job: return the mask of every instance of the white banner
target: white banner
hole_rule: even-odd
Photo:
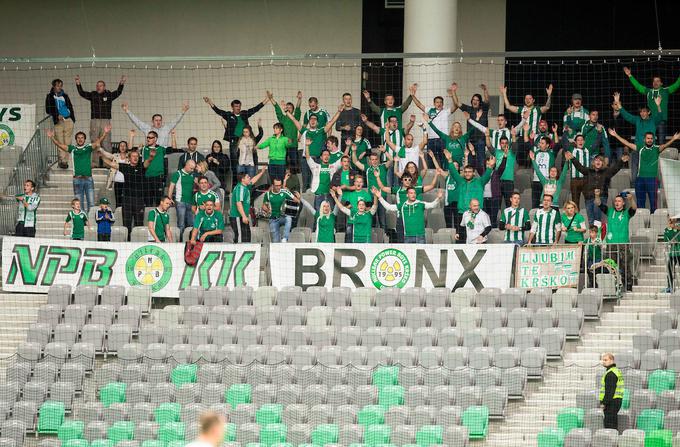
[[[195,266],[187,266],[184,260],[184,244],[176,243],[161,244],[149,243],[118,243],[3,237],[2,242],[2,287],[4,291],[13,292],[46,293],[52,284],[91,285],[102,287],[109,285],[121,285],[127,287],[137,285],[150,285],[154,296],[177,297],[180,291],[191,285],[199,285],[205,288],[217,286],[259,285],[260,244],[233,244],[210,243],[204,245],[199,259]]]
[[[549,288],[578,287],[582,247],[575,244],[552,246],[525,246],[519,248],[516,261],[515,282],[515,287],[528,289],[537,288]]]
[[[353,288],[364,287],[400,287],[446,287],[452,290],[463,287],[473,287],[479,290],[485,287],[507,288],[511,286],[514,244],[482,245],[432,245],[410,244],[389,245],[385,244],[315,244],[270,244],[271,269],[273,286],[280,288],[287,286],[300,286],[304,289],[310,286],[323,286],[327,288],[345,286]]]
[[[664,193],[670,217],[680,217],[680,161],[666,158],[660,158],[659,161]]]
[[[0,104],[0,151],[8,146],[18,146],[25,148],[35,131],[35,104]]]

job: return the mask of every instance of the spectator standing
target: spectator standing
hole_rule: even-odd
[[[433,107],[428,109],[414,96],[412,96],[414,102],[418,108],[428,115],[430,121],[434,123],[438,129],[450,129],[449,121],[451,114],[455,112],[456,108],[455,102],[450,109],[444,107],[444,99],[441,95],[433,98]],[[427,144],[428,152],[432,152],[440,166],[446,164],[445,158],[443,154],[444,143],[440,136],[429,126],[427,129]],[[448,90],[448,95],[453,99],[453,92],[458,86],[454,82]],[[429,164],[431,168],[436,168],[431,159]]]
[[[237,142],[238,160],[238,165],[236,173],[248,173],[252,178],[256,172],[256,155],[257,145],[263,137],[263,130],[258,119],[258,135],[254,137],[252,129],[249,125],[243,128],[241,138],[240,136]]]
[[[60,79],[55,79],[51,82],[52,87],[45,100],[45,113],[52,118],[54,126],[55,139],[62,144],[69,145],[72,139],[75,120],[75,113],[69,95],[64,92],[63,87],[63,81]],[[62,151],[58,151],[58,164],[61,169],[68,169],[69,154]]]
[[[632,251],[630,251],[628,245],[630,241],[629,236],[630,219],[636,214],[637,207],[633,195],[623,192],[614,198],[613,203],[613,207],[609,207],[601,202],[600,190],[594,190],[594,202],[607,217],[607,231],[605,239],[606,244],[605,247],[604,257],[614,259],[618,267],[623,281],[626,286],[627,290],[632,290],[633,280],[633,265]],[[624,205],[627,199],[629,203],[629,208]]]
[[[278,122],[273,125],[273,135],[256,146],[259,149],[269,148],[269,164],[268,169],[271,180],[277,179],[282,181],[285,175],[285,168],[288,149],[291,143],[291,139],[283,134],[284,128],[282,124]]]
[[[215,203],[208,199],[204,204],[204,208],[197,213],[194,226],[191,233],[190,244],[195,245],[198,240],[208,243],[223,242],[224,218],[223,214],[219,211],[215,209]]]
[[[330,116],[328,112],[320,107],[319,104],[318,98],[314,97],[310,97],[308,100],[308,104],[309,108],[305,114],[303,118],[303,123],[305,126],[309,124],[311,117],[313,116],[317,118],[317,125],[321,128],[325,127],[329,120]]]
[[[157,144],[164,147],[170,146],[171,140],[172,132],[181,121],[186,113],[189,109],[189,103],[185,100],[182,105],[181,113],[171,122],[165,125],[162,114],[156,114],[152,115],[152,120],[150,124],[144,122],[131,112],[127,102],[123,102],[121,106],[123,110],[136,127],[144,134],[147,134],[152,131],[157,135]]]
[[[292,216],[286,215],[283,211],[284,204],[288,200],[292,200],[297,203],[300,200],[289,191],[283,187],[282,179],[277,178],[273,178],[270,190],[264,194],[263,203],[263,208],[269,213],[269,227],[272,238],[272,242],[287,242],[290,234],[293,220]],[[283,235],[281,235],[281,226],[284,227]]]
[[[374,195],[387,210],[398,211],[398,218],[401,219],[404,231],[404,243],[426,244],[425,219],[425,210],[429,209],[436,208],[444,194],[442,190],[438,191],[437,196],[433,202],[425,202],[417,199],[417,193],[415,187],[409,187],[406,192],[407,199],[398,205],[388,203],[381,195],[377,188],[373,190]]]
[[[565,127],[565,132],[568,136],[570,140],[573,140],[580,131],[582,127],[589,119],[589,112],[582,104],[583,99],[581,93],[573,93],[571,100],[571,104],[564,113],[563,119],[563,123]]]
[[[71,202],[71,209],[67,215],[64,225],[64,236],[70,236],[72,240],[84,240],[85,232],[85,226],[87,226],[89,231],[90,228],[87,214],[81,210],[79,199],[73,199]],[[71,228],[69,232],[69,222],[71,222]]]
[[[171,229],[170,230],[168,209],[170,208],[172,201],[168,196],[163,196],[156,207],[148,212],[148,225],[149,241],[158,243],[169,242],[173,242],[173,237]]]
[[[481,209],[478,199],[471,199],[468,210],[463,213],[460,224],[461,230],[456,233],[456,238],[461,239],[465,237],[465,244],[482,244],[486,242],[492,229],[491,221],[489,216],[485,211]]]
[[[362,124],[361,115],[361,111],[353,106],[352,101],[352,95],[349,93],[344,93],[342,96],[343,109],[340,114],[335,127],[341,134],[340,141],[345,142],[353,137],[356,137],[356,128]],[[346,149],[346,146],[341,149]]]
[[[520,207],[521,195],[517,192],[513,192],[510,197],[510,206],[504,209],[501,215],[499,223],[499,229],[505,231],[504,242],[519,245],[523,245],[525,232],[530,230],[531,224],[529,217],[529,212],[525,209]]]
[[[543,174],[541,167],[536,163],[536,156],[532,151],[529,154],[535,172],[538,177],[542,190],[540,194],[540,200],[544,203],[543,198],[546,194],[551,196],[551,202],[553,202],[552,197],[558,197],[557,202],[559,202],[559,197],[565,180],[570,170],[570,165],[569,161],[564,165],[561,173],[555,165],[549,168],[549,177],[546,178]],[[568,156],[564,155],[568,160]]]
[[[376,175],[377,171],[377,177],[383,185],[387,184],[387,173],[392,163],[391,155],[387,154],[388,160],[382,164],[380,160],[380,153],[386,153],[384,146],[379,146],[378,150],[370,152],[367,165],[357,159],[357,153],[352,151],[352,157],[353,163],[357,168],[365,173],[367,181],[368,190],[370,191],[374,188],[380,189]],[[379,207],[376,213],[379,227],[386,230],[386,216],[384,207]],[[386,199],[386,192],[381,192],[382,197]]]
[[[669,219],[668,225],[664,231],[663,238],[667,245],[667,280],[668,284],[665,293],[673,293],[675,289],[674,285],[675,269],[676,265],[680,264],[680,239],[678,236],[680,233],[680,226],[677,218],[673,217]]]
[[[115,220],[114,214],[109,205],[109,200],[104,197],[99,200],[99,208],[96,213],[95,220],[97,224],[97,241],[111,241],[111,227]]]
[[[372,230],[373,216],[375,215],[378,205],[377,201],[370,201],[371,207],[368,209],[368,203],[363,199],[358,199],[357,206],[351,209],[341,203],[342,191],[339,189],[340,197],[331,189],[331,195],[336,204],[336,207],[344,214],[348,216],[348,222],[352,228],[352,236],[349,242],[354,243],[372,243]]]
[[[269,98],[274,107],[277,120],[283,127],[283,135],[289,138],[289,143],[287,147],[287,164],[299,169],[299,164],[298,143],[299,135],[298,130],[294,123],[285,113],[291,113],[296,120],[300,121],[301,115],[301,108],[302,92],[298,90],[296,105],[290,102],[286,103],[283,100],[279,105],[275,100],[272,93]]]
[[[198,177],[205,177],[208,182],[208,189],[213,192],[217,194],[219,191],[221,186],[221,182],[215,173],[208,169],[208,164],[205,160],[200,162],[196,165],[195,176],[194,178],[195,182],[198,182]]]
[[[315,219],[315,227],[316,229],[314,242],[321,243],[335,243],[335,226],[336,218],[339,208],[333,209],[328,201],[323,201],[317,211],[312,204],[300,197],[299,193],[296,193],[296,197],[300,198],[301,202],[305,208],[313,214]]]
[[[248,173],[237,174],[237,178],[238,182],[232,192],[230,214],[230,224],[235,236],[234,243],[249,243],[251,240],[250,223],[251,187],[265,174],[265,168],[261,168],[258,174],[251,178]]]
[[[194,201],[194,195],[193,191],[194,185],[194,172],[196,165],[193,160],[188,160],[185,164],[183,168],[177,171],[172,175],[168,189],[168,195],[173,201],[175,205],[177,217],[177,224],[180,234],[180,241],[183,236],[185,228],[192,227],[194,222],[194,214],[192,208]]]
[[[480,84],[480,89],[482,90],[483,96],[477,93],[473,94],[470,105],[462,104],[459,100],[457,94],[457,85],[454,89],[452,85],[452,96],[454,108],[458,108],[472,117],[467,120],[472,120],[484,127],[488,127],[488,115],[490,104],[490,99],[488,89],[485,84]],[[474,128],[469,136],[469,141],[475,146],[475,150],[477,157],[476,165],[480,166],[484,164],[485,156],[485,142],[486,138],[484,132]]]
[[[198,186],[198,190],[193,194],[192,205],[192,211],[194,215],[204,208],[204,206],[207,201],[211,201],[215,210],[221,211],[221,204],[220,199],[217,193],[210,189],[210,183],[208,178],[201,175],[196,179]]]
[[[230,163],[229,156],[223,152],[222,142],[218,140],[214,140],[211,146],[211,151],[206,157],[209,169],[215,173],[219,179],[222,185],[225,185],[225,190],[226,192],[227,178],[227,174],[230,169]]]
[[[113,166],[122,173],[125,179],[123,186],[123,200],[122,204],[123,218],[124,225],[128,228],[128,237],[130,237],[132,231],[133,225],[140,226],[144,225],[145,193],[147,186],[146,170],[153,159],[150,158],[143,162],[138,151],[134,150],[129,153],[129,162],[124,164],[114,161]]]
[[[36,230],[36,221],[37,209],[40,204],[40,197],[35,191],[35,181],[28,179],[23,184],[24,193],[14,196],[18,204],[17,221],[15,229],[15,236],[20,237],[27,237],[34,238]]]
[[[134,146],[135,131],[130,129],[129,140],[127,141],[119,141],[118,152],[110,154],[107,152],[103,151],[99,154],[103,157],[104,164],[110,167],[109,174],[107,180],[107,189],[114,189],[115,201],[116,206],[121,206],[123,201],[124,176],[121,172],[114,168],[113,166],[121,163],[126,164],[128,163],[128,157],[130,149]]]
[[[187,141],[187,146],[184,150],[182,154],[179,158],[177,168],[178,170],[185,166],[185,165],[188,160],[193,160],[197,164],[200,162],[205,160],[205,158],[198,150],[198,142],[196,137],[190,137]]]
[[[526,123],[529,125],[529,133],[533,132],[538,134],[538,125],[541,120],[542,115],[550,109],[553,87],[552,83],[546,88],[547,98],[545,105],[540,107],[536,106],[536,102],[534,97],[531,93],[524,96],[524,102],[522,106],[516,106],[511,104],[508,98],[506,86],[500,86],[500,92],[504,101],[505,109],[513,113],[516,113],[525,118]],[[523,136],[526,132],[524,128],[521,128],[519,135]]]
[[[417,84],[412,84],[409,88],[409,95],[400,106],[395,107],[395,97],[393,94],[389,93],[384,96],[384,103],[385,107],[381,108],[376,104],[371,101],[371,95],[367,90],[363,90],[362,93],[372,112],[380,116],[380,127],[386,128],[389,121],[390,117],[397,117],[397,128],[402,129],[402,118],[403,114],[409,107],[412,101],[412,95],[415,94],[417,88]]]
[[[542,208],[538,209],[534,216],[532,223],[527,245],[542,245],[556,245],[560,241],[562,222],[559,211],[553,207],[553,195],[545,193],[542,199],[543,204]]]
[[[564,211],[561,215],[562,225],[562,232],[566,232],[565,243],[568,244],[579,244],[583,243],[585,234],[587,230],[585,219],[578,211],[578,205],[572,200],[565,202]]]

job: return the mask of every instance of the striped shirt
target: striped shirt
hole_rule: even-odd
[[[583,167],[588,168],[590,167],[590,153],[589,149],[584,147],[585,148],[573,148],[571,152],[576,160],[578,160]],[[584,178],[584,174],[577,170],[573,163],[571,169],[571,178],[574,179]]]
[[[529,213],[523,208],[518,208],[508,207],[504,209],[500,218],[500,222],[503,222],[507,225],[517,226],[518,227],[523,228],[525,224],[529,219]],[[524,241],[524,231],[522,230],[511,231],[506,229],[504,241],[509,242]]]
[[[501,148],[500,141],[502,137],[506,137],[511,145],[512,141],[511,129],[507,128],[490,130],[490,137],[491,147],[496,150],[500,150]]]
[[[30,195],[22,194],[16,196],[18,204],[17,222],[23,223],[25,227],[35,227],[36,223],[36,211],[40,203],[40,196],[35,192]],[[25,202],[28,206],[23,206]],[[19,198],[23,198],[23,200],[18,200]]]
[[[551,244],[555,243],[556,234],[560,229],[562,224],[559,211],[552,208],[548,211],[546,211],[542,208],[537,210],[532,223],[531,232],[535,234],[534,244]]]
[[[540,108],[535,105],[530,108],[524,105],[518,108],[518,112],[520,116],[524,115],[525,110],[529,110],[528,120],[529,126],[529,133],[533,132],[538,133],[538,124],[541,119],[542,114]],[[517,136],[523,136],[524,129],[520,127],[517,131]]]
[[[390,155],[394,156],[395,154],[391,147],[387,143],[388,137],[396,147],[400,147],[404,146],[405,133],[403,129],[399,129],[392,131],[385,128],[381,128],[380,133],[381,143],[385,146],[388,151],[390,151]],[[381,154],[381,162],[385,162],[387,158],[385,154]]]

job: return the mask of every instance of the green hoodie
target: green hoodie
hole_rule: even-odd
[[[290,138],[290,142],[288,144],[288,148],[297,148],[298,142],[298,131],[296,126],[294,122],[285,114],[277,103],[274,103],[274,107],[277,119],[281,123],[283,127],[283,133],[286,137]],[[295,107],[293,114],[294,118],[299,121],[301,116],[301,111],[299,107]]]
[[[456,183],[456,188],[458,191],[458,213],[462,214],[469,209],[469,204],[472,199],[477,199],[482,205],[484,197],[484,187],[490,180],[494,170],[487,167],[487,168],[483,175],[479,177],[475,177],[468,181],[464,179],[456,169],[450,169],[448,174],[452,176]]]

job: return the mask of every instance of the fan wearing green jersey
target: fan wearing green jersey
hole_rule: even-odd
[[[36,215],[37,209],[40,204],[40,197],[35,191],[35,182],[29,179],[24,181],[23,187],[24,192],[15,196],[18,205],[17,220],[15,231],[16,237],[35,237],[36,227]]]
[[[182,237],[185,228],[192,227],[194,222],[194,213],[193,209],[194,197],[193,191],[194,185],[194,174],[196,163],[192,160],[188,160],[185,164],[183,169],[176,171],[171,177],[168,189],[168,196],[174,201],[177,217],[177,226],[180,232],[180,237]]]
[[[445,222],[447,228],[458,228],[459,223],[462,215],[458,213],[458,196],[457,183],[450,171],[459,169],[458,164],[454,162],[448,162],[446,171],[442,169],[436,156],[432,151],[428,151],[429,155],[436,170],[437,176],[445,179],[444,212]]]
[[[673,217],[669,219],[668,225],[663,234],[664,242],[668,243],[668,251],[667,270],[668,286],[664,293],[673,293],[675,289],[674,286],[675,266],[680,264],[680,226],[678,223],[678,219]]]
[[[84,240],[85,234],[85,226],[87,226],[88,230],[91,230],[88,220],[87,214],[81,210],[81,204],[79,199],[73,199],[71,202],[71,206],[72,210],[67,214],[64,225],[64,236],[70,236],[72,240]],[[71,223],[70,230],[69,229],[69,222]]]
[[[303,117],[303,121],[306,126],[309,123],[312,117],[317,117],[317,122],[319,127],[324,127],[328,122],[330,118],[330,114],[324,109],[319,106],[319,102],[317,97],[310,97],[308,100],[308,104],[309,108]]]
[[[530,131],[534,132],[538,132],[538,124],[542,115],[546,113],[551,107],[551,100],[553,88],[551,83],[546,89],[547,97],[545,105],[540,107],[536,106],[535,99],[532,94],[526,94],[524,97],[524,102],[522,106],[512,105],[508,99],[507,88],[506,86],[500,86],[500,92],[503,98],[505,109],[513,113],[516,113],[522,116],[528,111],[528,115],[526,120],[529,125]],[[523,128],[520,137],[524,134]]]
[[[211,200],[207,200],[204,204],[204,208],[200,210],[196,217],[194,228],[192,230],[190,242],[194,246],[198,240],[209,243],[223,242],[224,218],[223,214],[215,208],[214,204]]]
[[[596,110],[591,110],[588,116],[588,120],[582,125],[578,131],[578,132],[585,137],[584,146],[590,149],[591,157],[599,155],[603,155],[607,164],[611,157],[611,150],[606,132],[603,125],[599,123],[599,112]]]
[[[549,176],[546,178],[543,174],[541,169],[536,162],[536,154],[530,151],[529,155],[532,162],[532,165],[542,187],[542,196],[547,194],[553,197],[557,197],[556,206],[559,201],[559,197],[564,183],[570,170],[571,163],[568,160],[563,167],[561,174],[556,166],[549,167]]]
[[[624,191],[613,199],[613,207],[609,207],[602,203],[600,189],[594,191],[595,198],[594,202],[607,217],[607,226],[605,240],[605,251],[603,255],[604,259],[611,258],[618,264],[621,276],[625,281],[627,290],[632,290],[633,280],[633,253],[629,248],[630,236],[630,219],[636,214],[637,206],[634,196]],[[626,199],[630,205],[626,209]]]
[[[680,139],[680,132],[674,134],[668,142],[660,145],[654,144],[654,135],[650,132],[645,133],[642,143],[633,144],[619,135],[615,130],[610,128],[609,133],[623,144],[627,148],[635,153],[639,153],[639,168],[635,184],[635,193],[637,200],[637,208],[644,208],[647,198],[649,198],[650,208],[650,212],[654,213],[656,209],[658,182],[659,158],[661,153],[675,142]]]
[[[581,128],[589,118],[589,111],[582,105],[583,99],[581,93],[573,93],[571,100],[571,104],[564,113],[563,119],[563,123],[565,127],[565,132],[570,140],[573,140],[579,132]]]
[[[417,88],[417,84],[413,84],[409,86],[409,95],[400,106],[395,107],[395,96],[390,93],[386,94],[384,98],[384,106],[386,107],[381,108],[371,100],[371,95],[367,90],[363,90],[362,93],[372,111],[380,117],[380,127],[385,128],[390,118],[395,116],[397,119],[397,125],[400,129],[402,126],[402,115],[407,110],[411,103],[412,97],[416,92]]]
[[[387,184],[387,173],[392,164],[392,156],[386,151],[385,147],[381,145],[377,149],[372,151],[368,156],[368,160],[367,164],[358,160],[355,153],[352,154],[353,162],[358,169],[365,172],[368,190],[371,191],[375,187],[379,187],[375,172],[383,185]],[[379,228],[386,229],[386,215],[384,207],[379,207],[376,214]],[[386,154],[387,161],[381,163],[379,154]],[[386,193],[382,192],[383,197],[386,197]]]
[[[570,160],[577,160],[579,164],[589,170],[591,166],[592,155],[588,147],[584,146],[585,138],[580,134],[575,135],[572,146],[568,138],[568,133],[565,131],[562,136],[562,147],[565,149],[565,159]],[[585,175],[575,167],[574,163],[570,163],[569,171],[570,173],[570,184],[571,200],[578,204],[582,195],[585,197],[586,181]],[[566,155],[568,152],[569,156]]]
[[[531,204],[532,208],[538,208],[540,204],[543,190],[543,186],[539,178],[538,173],[540,172],[545,178],[549,178],[550,171],[555,165],[557,155],[561,146],[553,143],[557,140],[557,124],[553,124],[554,139],[547,135],[542,135],[535,140],[533,138],[534,134],[527,132],[528,128],[527,123],[523,126],[525,130],[523,138],[526,145],[534,141],[533,146],[529,148],[527,152],[529,156],[529,166],[533,168],[533,175],[531,188],[532,194],[532,199]],[[531,157],[532,153],[534,156],[533,160]]]
[[[408,123],[405,128],[401,128],[397,117],[391,115],[388,119],[386,127],[378,127],[367,119],[365,115],[361,116],[364,125],[365,125],[380,136],[381,144],[389,148],[387,144],[388,140],[397,147],[403,146],[406,136],[409,134],[415,123],[415,116],[411,115]],[[391,171],[387,173],[389,185],[394,185],[398,182],[393,172]],[[396,154],[392,149],[388,149],[393,158]],[[382,162],[387,160],[386,156],[383,156]]]
[[[450,129],[449,121],[450,117],[458,107],[456,104],[457,97],[453,98],[458,87],[454,81],[447,90],[447,94],[451,99],[453,105],[449,108],[444,108],[444,98],[441,96],[435,96],[433,99],[433,107],[428,109],[417,97],[412,96],[413,101],[420,110],[429,116],[438,129]],[[434,130],[430,127],[423,129],[428,133],[426,135],[428,152],[433,152],[439,164],[445,164],[445,159],[443,154],[444,142]],[[435,164],[431,163],[429,168],[435,168]]]
[[[562,223],[562,231],[566,232],[565,243],[570,244],[583,244],[585,234],[587,230],[586,221],[582,214],[579,213],[577,204],[574,201],[570,200],[564,204],[564,211],[561,215]]]
[[[221,202],[217,193],[210,189],[210,184],[208,178],[204,176],[201,176],[196,179],[198,186],[198,191],[193,195],[192,206],[192,212],[195,214],[204,209],[205,202],[209,201],[213,202],[213,206],[217,211],[221,211]]]
[[[398,211],[398,219],[402,220],[402,225],[404,229],[404,243],[426,244],[425,231],[425,214],[426,210],[435,208],[439,206],[439,202],[445,193],[441,190],[438,191],[436,199],[431,202],[427,202],[417,199],[417,190],[413,187],[409,187],[406,191],[406,200],[397,204],[390,204],[380,195],[380,191],[377,188],[373,190],[374,195],[387,210]]]
[[[249,243],[251,239],[250,223],[251,193],[252,185],[257,183],[267,170],[262,166],[256,176],[252,177],[247,173],[242,173],[237,175],[237,183],[232,191],[231,198],[231,207],[229,211],[229,216],[230,224],[235,236],[234,243]]]
[[[314,207],[314,206],[301,197],[299,193],[296,193],[296,197],[300,199],[304,207],[314,215],[316,232],[315,230],[314,242],[323,243],[335,243],[335,226],[336,218],[339,208],[336,207],[332,209],[331,204],[327,201],[324,200],[321,204],[318,211]]]
[[[372,229],[373,217],[376,213],[378,206],[377,200],[372,200],[370,208],[369,208],[366,200],[362,198],[358,199],[356,208],[352,209],[346,207],[341,202],[342,195],[331,189],[331,196],[335,202],[337,208],[344,214],[348,216],[348,221],[352,226],[352,243],[371,243],[372,239]]]
[[[147,224],[149,236],[149,241],[158,243],[169,242],[173,242],[173,235],[169,223],[169,218],[168,211],[173,201],[167,196],[165,196],[160,199],[159,204],[148,213],[148,220]]]
[[[448,151],[451,155],[456,163],[462,164],[465,153],[465,150],[471,134],[476,129],[471,125],[467,125],[467,132],[463,133],[461,122],[456,121],[452,124],[448,135],[444,133],[445,130],[438,129],[428,115],[424,114],[422,116],[425,123],[428,123],[429,127],[444,141],[445,151]],[[467,112],[463,112],[464,117],[466,122],[469,122],[470,116]],[[477,113],[477,117],[481,117],[482,112],[481,110]],[[446,155],[447,160],[450,159]]]
[[[364,137],[365,128],[363,124],[360,124],[355,127],[353,139],[349,137],[345,142],[345,147],[350,146],[350,156],[352,160],[352,165],[353,169],[360,169],[354,160],[355,159],[362,162],[370,155],[372,147],[370,141]]]
[[[284,133],[284,127],[282,123],[278,122],[273,125],[273,135],[257,145],[258,150],[268,148],[269,152],[268,156],[269,160],[269,164],[268,168],[270,178],[283,180],[285,173],[285,168],[288,149],[292,142],[291,138],[287,137]]]
[[[385,140],[394,155],[394,166],[395,176],[400,178],[405,173],[409,175],[414,176],[418,179],[418,166],[420,163],[421,169],[420,177],[424,177],[427,172],[427,164],[424,155],[424,149],[427,143],[426,133],[421,139],[421,142],[417,145],[414,144],[414,136],[411,134],[406,134],[403,145],[399,147],[394,144],[391,140]],[[410,171],[406,169],[410,166]]]
[[[543,200],[542,208],[538,209],[533,218],[531,228],[528,239],[527,245],[555,245],[559,243],[561,234],[562,222],[559,210],[553,207],[553,196],[547,193],[543,195]]]
[[[282,180],[274,178],[271,187],[264,195],[262,207],[265,212],[269,214],[269,227],[272,238],[272,242],[287,242],[289,237],[293,221],[293,217],[284,213],[283,209],[286,201],[291,200],[298,203],[299,199],[286,189],[284,189]],[[285,228],[282,236],[281,234],[281,226]]]
[[[521,246],[524,242],[524,233],[530,230],[531,224],[528,211],[520,206],[521,196],[519,192],[513,192],[510,197],[510,206],[504,209],[500,217],[498,228],[505,232],[504,241],[507,243],[512,243]]]
[[[666,138],[666,124],[668,117],[668,107],[670,95],[676,92],[680,87],[680,76],[669,86],[664,86],[661,77],[655,75],[652,79],[652,87],[647,87],[641,84],[632,74],[630,68],[624,66],[623,70],[633,86],[639,93],[645,95],[647,102],[647,107],[651,110],[653,115],[660,115],[660,119],[657,122],[656,134],[659,141],[663,143]],[[657,110],[655,102],[656,98],[661,98],[661,110]]]
[[[451,153],[446,149],[444,153],[449,163],[449,175],[451,175],[456,183],[456,188],[458,191],[458,213],[460,216],[469,209],[469,204],[472,199],[477,199],[479,203],[483,203],[484,195],[484,187],[490,180],[493,173],[496,162],[494,155],[488,158],[486,165],[486,169],[481,176],[475,178],[475,170],[473,166],[467,164],[463,169],[463,175],[460,174],[457,169],[451,169],[451,165],[454,161]]]
[[[291,165],[296,165],[297,162],[298,132],[297,128],[293,122],[285,113],[290,113],[299,121],[301,117],[301,110],[300,108],[303,95],[301,91],[298,91],[295,105],[291,102],[286,102],[282,100],[278,103],[275,101],[273,92],[269,92],[268,94],[270,101],[274,107],[277,121],[281,123],[283,127],[283,135],[290,139],[288,147],[289,155],[295,152],[295,157],[288,160]]]

